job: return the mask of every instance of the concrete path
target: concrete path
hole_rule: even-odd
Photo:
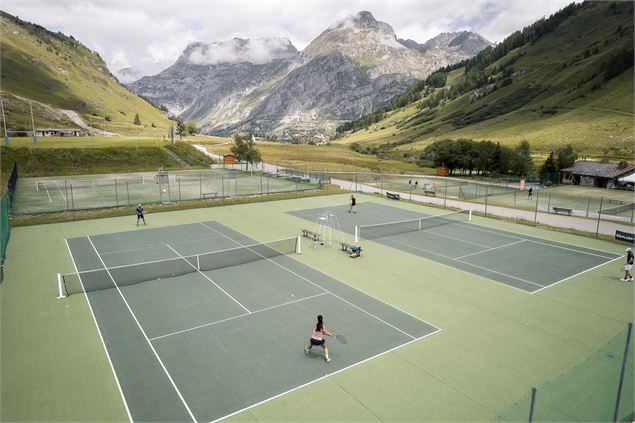
[[[598,228],[598,223],[597,219],[588,219],[580,217],[551,214],[542,212],[536,213],[532,211],[487,205],[487,211],[484,204],[480,204],[450,199],[445,200],[444,198],[432,197],[416,194],[400,193],[401,198],[406,199],[411,199],[418,202],[439,205],[462,209],[468,209],[501,217],[516,219],[522,219],[527,221],[540,223],[556,227],[565,228],[571,228],[576,230],[595,233],[597,229],[599,233],[613,236],[617,230],[633,233],[633,226],[628,224],[623,224],[616,222],[601,220]],[[344,189],[367,193],[386,193],[376,187],[344,180],[335,179],[331,179],[331,183],[339,186]]]
[[[581,231],[593,233],[597,233],[614,236],[616,230],[633,233],[634,229],[633,225],[616,222],[601,220],[598,228],[598,220],[580,217],[560,215],[541,212],[536,213],[533,211],[488,205],[486,210],[486,205],[436,197],[432,197],[416,194],[400,193],[401,198],[408,199],[419,202],[438,205],[461,209],[469,209],[490,215],[514,219],[520,219],[561,228],[569,228]],[[385,190],[372,186],[339,179],[331,179],[331,183],[339,186],[343,189],[366,193],[379,193],[384,194]],[[278,166],[264,163],[260,163],[255,166],[267,172],[277,172]],[[207,155],[217,160],[222,160],[222,156],[210,153],[201,145],[194,146]]]

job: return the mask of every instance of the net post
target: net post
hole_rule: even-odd
[[[196,258],[197,261],[196,266],[197,270],[199,271],[201,270],[200,263],[200,255],[198,254],[197,253]]]
[[[59,273],[57,273],[58,294],[57,300],[58,299],[65,298],[66,296],[64,293],[63,287],[62,284],[62,275]]]
[[[468,212],[468,221],[471,222],[472,220],[472,209],[469,209]]]
[[[529,414],[528,421],[530,423],[534,422],[533,421],[534,412],[536,395],[537,389],[534,387],[532,387],[531,392],[531,398]]]
[[[357,225],[355,225],[354,240],[355,243],[359,242],[359,226]]]
[[[302,253],[301,248],[301,237],[299,234],[296,239],[296,251],[294,251],[298,254],[300,254]]]
[[[624,376],[628,355],[633,324],[630,321],[627,326],[627,333],[624,353],[622,363],[617,395],[616,400],[613,422],[617,422],[618,418],[620,402],[623,385],[624,380]]]

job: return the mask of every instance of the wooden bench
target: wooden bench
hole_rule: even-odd
[[[386,197],[390,199],[399,200],[400,198],[399,194],[398,193],[394,193],[386,192]]]
[[[625,203],[624,201],[615,199],[607,199],[608,202],[612,204],[620,204],[620,205]]]
[[[341,247],[342,251],[346,251],[351,250],[352,246],[352,245],[345,242],[340,242]]]
[[[436,196],[436,194],[434,190],[430,190],[424,189],[424,194],[427,195],[432,196]]]
[[[570,215],[572,214],[572,209],[568,208],[558,207],[553,206],[555,207],[552,207],[553,210],[556,214],[561,212]]]
[[[218,193],[216,192],[207,192],[205,193],[201,193],[201,197],[205,199],[205,198],[209,198],[214,197],[212,198],[217,198]]]
[[[303,236],[306,237],[310,238],[315,241],[319,241],[319,234],[309,230],[305,229],[301,229],[302,233]]]

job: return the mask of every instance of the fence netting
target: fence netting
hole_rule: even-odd
[[[17,162],[14,162],[13,168],[7,185],[7,189],[0,199],[0,281],[2,281],[4,276],[4,262],[10,236],[10,223],[9,219],[13,205],[18,177],[18,171]]]
[[[633,420],[634,402],[633,380],[635,376],[633,372],[633,336],[628,337],[629,327],[627,326],[602,347],[591,355],[583,362],[568,371],[536,388],[533,411],[533,422],[621,422]],[[527,393],[515,403],[496,418],[494,422],[529,422],[531,406],[531,391],[528,387]],[[627,337],[629,344],[628,351],[625,356]],[[624,374],[622,379],[622,369]]]

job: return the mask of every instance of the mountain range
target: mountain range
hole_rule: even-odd
[[[189,44],[174,64],[157,75],[144,77],[128,85],[131,90],[186,120],[193,120],[206,133],[225,134],[240,130],[270,137],[287,138],[311,137],[324,138],[334,134],[335,128],[343,122],[356,119],[386,105],[389,100],[435,70],[464,60],[492,44],[479,35],[471,32],[444,33],[423,44],[410,40],[398,40],[391,25],[376,20],[370,12],[364,11],[333,24],[312,41],[303,51],[298,51],[287,38],[235,39],[209,43],[198,42]]]

